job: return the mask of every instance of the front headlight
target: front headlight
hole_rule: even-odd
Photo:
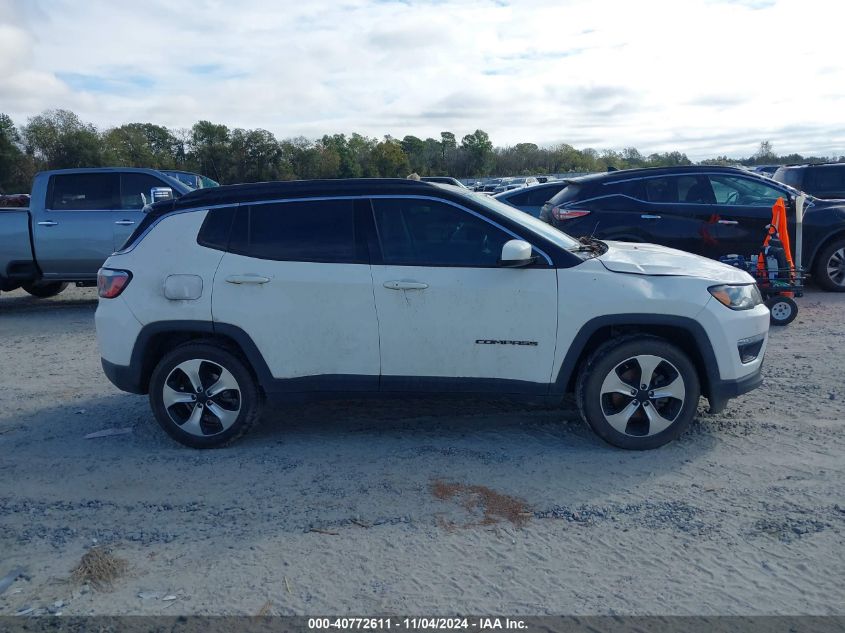
[[[708,290],[712,296],[725,306],[735,310],[746,310],[751,309],[763,303],[762,297],[756,285],[752,284],[745,285],[721,285],[709,287]]]

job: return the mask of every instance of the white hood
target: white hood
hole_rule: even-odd
[[[597,258],[607,269],[614,272],[647,275],[670,276],[686,276],[710,279],[722,283],[746,284],[754,282],[754,278],[744,271],[711,259],[670,248],[653,244],[607,241],[608,251]]]

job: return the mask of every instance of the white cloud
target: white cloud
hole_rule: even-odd
[[[523,1],[376,2],[361,0],[338,2],[243,2],[150,0],[145,2],[0,0],[0,109],[20,123],[44,109],[63,107],[102,127],[141,119],[180,129],[204,118],[232,126],[267,128],[280,137],[338,132],[430,136],[449,129],[460,136],[480,127],[499,145],[525,141],[603,148],[637,146],[642,152],[681,150],[695,159],[719,154],[749,155],[764,138],[772,141],[777,152],[845,154],[845,124],[840,123],[845,87],[845,67],[839,62],[838,4],[822,0],[740,1],[697,0],[587,1]]]

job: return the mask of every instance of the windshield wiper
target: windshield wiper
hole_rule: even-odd
[[[598,254],[603,254],[608,249],[605,243],[591,236],[583,236],[577,239],[580,244],[577,248],[570,249],[571,252],[590,252]]]

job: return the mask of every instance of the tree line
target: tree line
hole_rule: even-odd
[[[488,134],[480,129],[459,139],[452,132],[443,131],[438,138],[419,138],[408,134],[400,139],[387,135],[380,139],[357,134],[327,134],[318,139],[299,137],[278,140],[271,132],[261,129],[241,129],[201,120],[188,129],[172,129],[151,123],[130,123],[103,130],[83,121],[71,110],[46,110],[18,127],[7,114],[0,113],[0,190],[9,193],[28,193],[33,175],[39,170],[82,167],[119,166],[183,170],[201,173],[224,184],[276,180],[323,178],[403,177],[414,171],[421,175],[449,175],[465,179],[495,175],[533,175],[555,173],[604,171],[610,168],[653,167],[693,164],[684,153],[676,151],[643,155],[634,147],[616,150],[577,149],[565,143],[547,147],[525,142],[505,147],[495,147]],[[760,164],[831,160],[825,157],[777,156],[767,140],[752,157],[738,160],[722,156],[706,160],[702,164]]]

